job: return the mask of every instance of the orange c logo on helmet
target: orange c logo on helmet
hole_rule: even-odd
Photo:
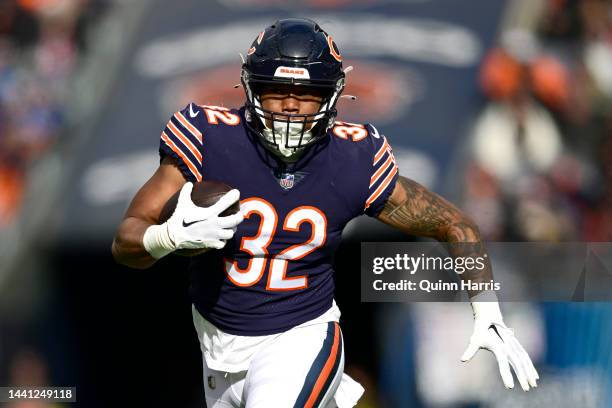
[[[336,45],[331,36],[327,36],[327,41],[330,51],[330,53],[338,62],[342,62],[342,58],[338,49]]]
[[[263,39],[265,33],[265,29],[264,31],[260,32],[256,40],[258,46],[259,45],[260,45]],[[251,46],[247,52],[247,55],[252,55],[256,50],[256,48],[257,47],[253,46],[252,47]]]

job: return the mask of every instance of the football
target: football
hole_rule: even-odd
[[[222,182],[208,180],[194,183],[193,189],[191,193],[191,198],[194,204],[201,207],[208,207],[214,204],[226,193],[232,189],[232,187]],[[180,191],[180,189],[167,201],[161,211],[159,219],[160,224],[168,220],[174,212],[176,208]],[[195,256],[207,251],[207,249],[180,249],[172,253],[182,256]],[[219,216],[226,216],[234,214],[238,212],[240,208],[239,203],[237,202],[230,207],[222,212]]]

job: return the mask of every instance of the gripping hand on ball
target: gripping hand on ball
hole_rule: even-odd
[[[193,184],[188,182],[181,189],[175,211],[169,219],[163,224],[150,226],[145,232],[143,239],[143,246],[153,258],[158,259],[178,249],[220,249],[224,247],[227,240],[232,238],[237,226],[244,218],[241,212],[226,216],[219,215],[239,200],[240,194],[238,190],[234,189],[226,193],[214,204],[208,207],[199,207],[192,202],[191,195]]]

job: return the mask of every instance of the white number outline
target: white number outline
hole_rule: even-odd
[[[368,135],[368,131],[364,125],[340,121],[335,121],[336,124],[333,128],[333,133],[337,136],[341,138],[346,140],[350,136],[353,142],[357,142],[363,140]]]
[[[219,119],[225,124],[231,126],[237,126],[240,122],[240,116],[230,112],[230,109],[221,106],[205,105],[201,105],[201,107],[204,111],[206,115],[209,124],[219,125]]]
[[[241,209],[245,211],[244,218],[250,218],[254,213],[260,217],[260,223],[257,234],[252,237],[243,237],[240,244],[239,250],[250,254],[247,266],[244,269],[240,268],[236,260],[231,261],[224,259],[225,271],[229,279],[237,286],[244,287],[255,285],[262,277],[266,267],[268,253],[267,248],[272,242],[277,225],[278,216],[273,206],[267,201],[263,199],[253,197],[240,201]],[[256,243],[259,241],[263,241],[263,243]],[[268,216],[266,218],[266,212],[268,212]]]
[[[308,280],[306,275],[286,277],[286,273],[289,261],[299,260],[313,252],[324,245],[327,239],[327,219],[322,210],[312,206],[300,206],[290,211],[285,218],[282,230],[298,232],[302,228],[302,224],[306,222],[311,225],[311,237],[305,242],[290,246],[271,258],[266,286],[266,290],[273,291],[288,291],[302,289],[308,287]],[[257,284],[262,278],[267,266],[268,248],[272,241],[278,224],[278,214],[273,205],[266,200],[258,197],[251,197],[241,201],[241,208],[245,213],[245,218],[250,218],[254,213],[260,217],[260,223],[257,234],[251,237],[242,237],[239,249],[251,255],[246,268],[240,268],[236,260],[224,259],[224,270],[231,282],[240,287],[248,287]]]
[[[326,241],[327,235],[327,220],[324,213],[318,208],[310,206],[301,206],[292,210],[286,217],[283,226],[283,230],[298,232],[302,223],[306,222],[311,224],[311,236],[306,242],[290,246],[275,256],[271,261],[266,290],[283,291],[302,289],[308,286],[307,276],[303,275],[287,278],[286,273],[289,261],[295,261],[301,259],[323,246]],[[286,282],[293,282],[291,285]]]

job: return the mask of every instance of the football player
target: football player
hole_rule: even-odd
[[[363,213],[408,233],[452,243],[475,243],[475,256],[484,256],[477,226],[456,207],[412,180],[399,176],[391,146],[373,125],[337,122],[335,106],[346,84],[341,55],[332,37],[313,21],[306,19],[283,19],[266,28],[253,41],[242,67],[241,80],[247,100],[239,109],[191,103],[171,117],[161,135],[159,168],[135,196],[114,239],[112,250],[116,261],[135,268],[145,268],[177,249],[211,249],[190,259],[193,317],[203,356],[205,397],[209,407],[350,407],[355,405],[364,389],[343,373],[344,359],[343,340],[339,324],[340,312],[335,304],[332,258],[347,222]],[[535,387],[538,375],[529,357],[504,322],[497,302],[490,299],[491,293],[471,291],[475,328],[462,360],[467,361],[481,348],[494,352],[505,387],[514,387],[511,366],[523,390]],[[190,197],[194,182],[205,179],[220,181],[235,187],[210,208],[195,207]],[[179,189],[181,194],[175,211],[168,221],[157,225],[162,206]],[[492,278],[489,268],[468,277],[473,281],[487,282]],[[219,216],[239,199],[241,211],[235,215]]]

